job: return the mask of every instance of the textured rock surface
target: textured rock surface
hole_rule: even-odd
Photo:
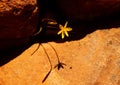
[[[36,0],[1,0],[0,3],[0,42],[1,40],[0,45],[0,50],[7,47],[15,46],[15,45],[23,43],[27,41],[28,37],[32,35],[35,32],[37,24],[38,16],[36,4],[37,3]]]
[[[35,44],[30,47],[21,54],[14,59],[12,60],[8,63],[0,67],[0,85],[120,85],[120,28],[110,28],[112,29],[97,30],[90,34],[86,35],[83,39],[67,42],[62,43],[48,42],[53,45],[57,52],[59,56],[61,61],[66,64],[67,64],[64,69],[60,69],[59,72],[57,69],[53,69],[51,73],[48,77],[46,81],[42,84],[42,80],[50,69],[49,63],[45,53],[42,47],[39,48],[35,54],[31,56],[31,55],[36,48],[37,48],[38,44]],[[54,67],[57,63],[56,56],[54,51],[47,43],[43,43],[43,44],[51,59],[52,64]]]
[[[120,32],[120,28],[112,28],[110,29],[98,30],[85,36],[83,39],[79,39],[67,42],[62,43],[48,42],[53,45],[57,52],[59,56],[61,61],[66,64],[67,64],[64,69],[60,69],[59,72],[57,69],[53,69],[51,73],[43,84],[41,83],[48,71],[49,71],[50,67],[48,59],[42,47],[39,48],[34,55],[31,55],[36,49],[38,45],[39,44],[35,44],[31,46],[24,51],[22,52],[17,49],[17,53],[16,51],[7,56],[1,55],[0,56],[0,85],[120,85]],[[8,47],[15,46],[22,43],[26,42],[29,38],[34,32],[35,31],[38,17],[38,12],[36,6],[36,0],[1,0],[0,3],[0,50],[5,48]],[[84,0],[78,0],[81,1],[81,6],[80,11],[77,6],[79,5],[71,5],[71,2],[67,3],[62,0],[59,1],[62,1],[58,3],[58,5],[63,13],[64,14],[68,16],[73,16],[73,18],[90,19],[94,17],[111,15],[109,14],[119,11],[120,6],[119,5],[120,0],[106,0],[108,1],[102,0],[92,0],[93,2],[87,1],[89,2],[84,2]],[[54,67],[57,63],[57,61],[56,56],[54,51],[47,43],[43,43],[43,44],[51,59],[52,64]],[[81,36],[81,32],[77,33],[79,34],[75,33],[77,36]],[[68,4],[66,9],[64,7],[65,4]],[[7,63],[3,61],[11,61]],[[63,1],[65,3],[62,5],[61,5]],[[73,10],[69,10],[67,9],[72,9],[73,6]],[[77,30],[78,30],[82,28],[78,28]],[[50,5],[53,6],[55,9],[54,5]],[[93,4],[94,1],[94,6]]]

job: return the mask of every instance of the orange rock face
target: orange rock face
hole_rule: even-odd
[[[42,46],[32,55],[30,55],[34,52],[38,45],[38,43],[35,44],[30,47],[23,52],[11,61],[0,67],[0,85],[120,85],[120,37],[119,39],[120,33],[120,28],[112,28],[110,29],[98,30],[85,36],[83,39],[61,43],[50,42],[46,43],[42,43],[42,44],[45,48],[51,60],[53,67],[57,64],[57,60],[55,52],[48,43],[50,43],[56,50],[61,62],[65,63],[64,69],[57,70],[56,68],[52,70],[51,74],[48,77],[44,83],[42,83],[42,81],[49,70],[50,69],[50,65],[46,54],[42,47]]]
[[[1,0],[0,3],[0,85],[120,85],[120,28],[111,28],[108,26],[109,29],[102,29],[98,30],[96,27],[96,31],[85,33],[91,29],[95,29],[96,26],[98,26],[98,28],[106,27],[107,24],[105,22],[102,26],[98,23],[99,25],[94,26],[94,23],[90,25],[88,29],[87,28],[88,26],[83,26],[83,29],[86,27],[86,29],[82,31],[82,25],[76,24],[75,28],[70,35],[69,41],[64,41],[57,39],[54,41],[47,38],[49,42],[42,43],[45,49],[45,51],[41,45],[38,49],[39,43],[35,43],[30,46],[22,46],[22,44],[29,42],[29,38],[35,31],[37,26],[38,20],[38,9],[36,5],[38,1],[34,0]],[[73,3],[69,0],[70,1],[64,0],[58,0],[59,2],[55,4],[61,9],[56,11],[58,11],[66,16],[79,19],[87,20],[104,15],[106,16],[114,12],[118,12],[120,7],[119,0],[86,0],[88,1],[81,0],[77,0]],[[66,64],[63,69],[58,70],[57,68],[54,68],[58,62],[55,51],[56,50],[61,62]],[[51,61],[52,66],[52,70],[44,83],[41,83],[49,71]],[[110,23],[113,26],[118,27],[119,22],[116,21],[114,25]],[[1,51],[4,49],[8,49],[8,52],[4,53]],[[58,8],[53,5],[51,3],[49,7]],[[10,47],[17,49],[11,51]],[[52,36],[48,30],[48,36]],[[50,59],[50,63],[47,56],[47,53]],[[49,45],[50,43],[54,48],[54,49]],[[36,51],[32,56],[32,54],[36,49]],[[21,46],[19,48],[14,46]],[[78,5],[78,1],[81,1]],[[79,4],[80,6],[82,8],[79,8]],[[56,12],[55,10],[52,11]],[[51,10],[46,10],[49,11]],[[82,23],[85,24],[87,23]]]
[[[28,37],[30,37],[35,31],[37,26],[38,16],[36,4],[37,3],[36,0],[26,0],[28,1],[24,0],[1,0],[0,3],[0,42],[1,40],[0,45],[0,50],[10,48],[8,47],[12,47],[25,43],[27,40],[28,42]]]

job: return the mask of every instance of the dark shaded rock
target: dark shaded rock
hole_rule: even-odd
[[[3,41],[1,42],[0,43],[0,50],[7,49],[5,48],[17,46],[28,41],[30,36],[32,36],[36,29],[38,21],[38,16],[37,0],[1,0],[0,3],[0,41]],[[38,3],[41,8],[40,9],[40,17],[39,19],[41,19],[45,17],[47,17],[55,19],[62,20],[66,19],[72,21],[78,21],[76,20],[85,21],[91,21],[97,18],[105,17],[103,18],[105,18],[115,14],[119,15],[120,7],[120,1],[118,0],[79,0],[42,0],[38,0]]]
[[[24,43],[28,41],[30,36],[32,36],[36,29],[38,18],[38,14],[37,7],[36,2],[37,4],[36,0],[3,0],[1,1],[0,2],[0,50],[6,49],[12,47],[23,44]]]

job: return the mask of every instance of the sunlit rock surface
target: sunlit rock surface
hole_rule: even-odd
[[[57,70],[56,68],[52,70],[51,74],[48,77],[44,83],[42,83],[42,81],[49,70],[50,69],[50,65],[46,54],[42,47],[42,46],[32,55],[31,55],[36,49],[38,45],[38,43],[35,44],[30,47],[23,52],[15,58],[6,64],[1,66],[0,69],[0,85],[120,85],[120,28],[110,28],[112,29],[97,30],[85,36],[84,38],[73,41],[66,42],[62,43],[57,43],[53,42],[43,43],[42,44],[45,48],[51,60],[53,67],[57,64],[57,60],[56,55],[54,51],[48,43],[50,43],[55,49],[61,61],[62,62],[66,64],[66,66],[64,66],[64,69]]]

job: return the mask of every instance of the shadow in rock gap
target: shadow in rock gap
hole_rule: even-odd
[[[7,63],[12,60],[19,55],[33,44],[30,42],[29,42],[18,46],[16,46],[12,47],[5,50],[0,50],[0,66],[1,66]]]
[[[120,19],[118,15],[116,17],[115,15],[117,14],[110,16],[106,17],[98,18],[92,21],[86,22],[88,21],[79,21],[79,20],[75,22],[69,21],[71,22],[67,25],[73,28],[73,30],[74,31],[70,32],[70,36],[69,37],[65,37],[65,39],[61,39],[61,36],[58,36],[56,32],[53,31],[55,30],[51,30],[47,29],[46,32],[47,33],[43,33],[33,37],[30,38],[32,39],[28,42],[27,42],[24,44],[8,49],[4,51],[0,51],[0,66],[4,65],[5,64],[10,61],[16,57],[32,45],[32,44],[37,43],[41,43],[45,42],[43,43],[47,42],[45,43],[52,41],[59,43],[66,42],[64,41],[69,41],[78,40],[84,37],[88,34],[94,32],[95,30],[102,29],[100,30],[104,29],[108,29],[114,27],[120,27]]]
[[[72,27],[74,29],[70,32],[69,33],[69,37],[65,37],[65,39],[61,39],[61,36],[56,34],[58,33],[57,32],[60,30],[55,31],[54,29],[52,30],[48,28],[47,28],[45,33],[44,34],[39,36],[39,35],[32,39],[35,40],[37,42],[46,42],[53,41],[59,43],[63,42],[68,41],[78,40],[86,36],[86,35],[91,33],[95,31],[96,30],[108,29],[112,28],[116,28],[120,27],[120,19],[119,15],[120,13],[114,13],[116,14],[112,14],[111,16],[103,16],[96,18],[91,21],[82,21],[78,20],[73,22],[74,21],[69,20],[68,23],[68,27]],[[63,23],[62,21],[61,23]]]
[[[58,4],[58,2],[54,0],[50,1],[48,0],[44,0],[42,1],[38,0],[38,5],[40,9],[40,13],[38,14],[40,14],[39,19],[40,17],[40,21],[44,18],[48,18],[56,20],[57,22],[63,25],[64,25],[67,20],[68,22],[68,26],[73,28],[73,31],[70,32],[70,37],[68,37],[63,40],[62,41],[61,36],[58,36],[56,31],[54,29],[52,30],[49,28],[45,28],[46,33],[43,33],[43,35],[39,37],[39,35],[33,38],[33,40],[36,40],[36,42],[45,42],[52,41],[59,42],[63,42],[67,40],[68,41],[81,39],[82,38],[88,34],[93,32],[98,29],[109,29],[115,27],[120,27],[120,12],[118,11],[113,11],[111,14],[107,15],[103,15],[105,14],[95,17],[94,17],[90,20],[85,19],[87,20],[84,21],[79,19],[73,19],[68,16],[70,15],[66,16],[64,12],[65,11],[60,11],[62,10],[59,6],[63,4],[56,5]],[[75,8],[73,11],[76,10]],[[39,31],[39,26],[38,29]],[[94,12],[93,15],[94,16]],[[74,15],[73,17],[75,17]],[[89,14],[88,15],[89,17]],[[37,39],[34,39],[35,38]],[[43,39],[40,39],[41,38]]]

